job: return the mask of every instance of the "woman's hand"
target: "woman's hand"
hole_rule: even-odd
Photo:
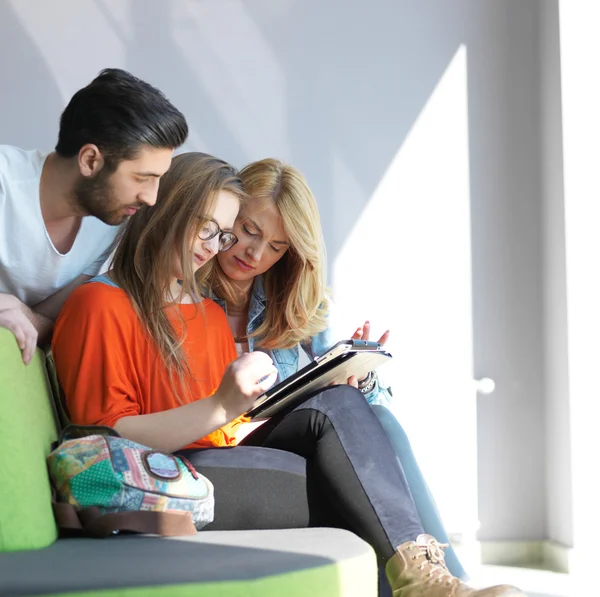
[[[352,376],[348,378],[347,383],[349,385],[358,389],[358,381],[356,377],[357,376]]]
[[[244,354],[228,365],[220,385],[214,396],[217,398],[226,413],[227,421],[233,420],[250,409],[254,401],[258,397],[272,385],[277,375],[277,371],[271,359],[267,354],[258,351]]]
[[[355,332],[352,337],[352,339],[357,340],[363,340],[368,341],[370,334],[370,323],[367,319],[363,326],[357,328]],[[379,344],[383,346],[389,338],[390,331],[388,328],[383,334],[378,341]]]
[[[352,337],[352,339],[357,340],[363,340],[368,341],[370,334],[370,323],[367,319],[363,326],[357,328],[355,332]],[[379,344],[383,346],[389,338],[390,331],[388,328],[383,334],[378,341]],[[357,380],[356,376],[352,376],[347,381],[348,385],[358,388],[359,384],[359,380]]]
[[[220,385],[216,392],[211,396],[193,401],[180,407],[150,414],[126,416],[118,420],[114,426],[121,435],[144,445],[167,452],[175,452],[222,427],[250,409],[255,399],[272,385],[278,371],[269,356],[261,351],[243,355],[228,365]]]

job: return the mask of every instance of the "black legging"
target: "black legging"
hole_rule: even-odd
[[[394,450],[378,420],[360,392],[351,386],[341,385],[319,392],[289,412],[275,416],[248,435],[238,447],[189,450],[181,451],[198,470],[213,482],[215,489],[215,520],[205,529],[214,530],[292,528],[315,526],[333,526],[351,530],[371,544],[382,562],[386,562],[400,544],[416,538],[423,530],[409,489]]]

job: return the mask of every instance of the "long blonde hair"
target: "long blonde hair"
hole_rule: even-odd
[[[289,243],[289,247],[285,255],[264,274],[264,285],[267,302],[265,321],[252,335],[256,337],[258,346],[266,349],[289,348],[316,335],[327,327],[328,304],[326,282],[326,265],[325,250],[317,204],[304,176],[296,169],[275,159],[266,159],[246,165],[239,174],[249,201],[275,205],[282,219]],[[242,298],[239,290],[223,271],[217,261],[212,273],[210,284],[217,295],[228,302],[239,305]]]
[[[156,205],[152,207],[144,206],[128,223],[113,259],[111,277],[129,296],[135,310],[151,339],[156,345],[168,371],[175,395],[181,403],[181,390],[187,393],[190,369],[182,346],[185,340],[185,323],[181,315],[182,334],[177,334],[165,311],[171,304],[168,299],[173,278],[174,261],[179,256],[182,269],[181,293],[196,297],[201,297],[201,289],[213,266],[214,259],[194,273],[191,247],[194,237],[210,218],[214,210],[217,194],[221,191],[227,191],[237,196],[241,202],[245,197],[242,185],[235,169],[225,162],[207,154],[193,152],[178,155],[173,160],[170,168],[160,181]]]

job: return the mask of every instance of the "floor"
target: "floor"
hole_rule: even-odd
[[[569,575],[540,570],[511,567],[493,566],[485,565],[471,571],[471,585],[478,587],[492,586],[496,584],[511,584],[518,587],[529,597],[596,597],[593,591],[581,591],[575,592],[573,580]]]

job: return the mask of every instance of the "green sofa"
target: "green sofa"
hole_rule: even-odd
[[[150,536],[117,536],[107,539],[58,539],[51,507],[51,495],[45,460],[58,431],[58,420],[43,353],[39,349],[30,365],[23,365],[14,336],[0,327],[0,597],[34,595],[106,597],[176,596],[253,597],[375,597],[377,592],[377,573],[375,556],[370,546],[353,534],[339,529],[326,528],[228,532],[202,531],[193,537],[165,538]]]

